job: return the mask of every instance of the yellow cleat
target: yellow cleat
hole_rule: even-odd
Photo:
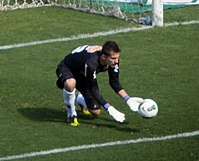
[[[69,125],[70,125],[75,127],[80,125],[77,119],[77,117],[73,116],[74,117],[70,117],[69,120]]]
[[[90,115],[92,114],[88,111],[90,110],[88,110],[84,108],[83,107],[82,112],[84,115]]]
[[[85,115],[90,115],[92,114],[88,111],[90,110],[85,109],[81,104],[77,104],[80,106],[81,110],[81,112]]]

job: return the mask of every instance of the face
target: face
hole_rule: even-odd
[[[119,59],[120,53],[116,52],[118,53],[114,52],[110,52],[110,56],[107,56],[103,55],[103,59],[104,65],[107,65],[111,67],[115,67],[115,66],[119,61]]]

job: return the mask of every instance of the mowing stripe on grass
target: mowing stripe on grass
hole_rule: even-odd
[[[98,144],[82,145],[69,147],[56,149],[49,150],[36,152],[27,153],[18,155],[14,155],[3,157],[0,158],[0,161],[4,161],[11,160],[27,158],[38,156],[49,155],[51,154],[64,153],[71,151],[84,150],[89,149],[93,149],[102,147],[106,147],[119,145],[132,144],[140,143],[145,142],[151,142],[169,140],[179,138],[184,138],[188,137],[197,136],[199,135],[199,130],[197,131],[189,132],[172,135],[170,135],[159,137],[147,138],[143,138],[128,140],[119,141],[109,142]]]
[[[0,46],[0,50],[6,50],[16,48],[20,48],[30,46],[40,45],[43,44],[59,42],[65,42],[75,40],[85,39],[90,38],[94,38],[102,36],[107,36],[121,33],[125,33],[139,31],[149,29],[154,27],[150,26],[142,26],[144,27],[136,28],[135,27],[129,28],[124,28],[107,31],[102,32],[98,32],[90,34],[87,34],[73,35],[69,37],[53,39],[43,40],[39,41],[35,41],[24,43],[15,44],[7,45]],[[166,23],[165,25],[166,27],[173,26],[182,25],[186,25],[199,24],[199,20],[194,20],[192,21],[180,22]]]

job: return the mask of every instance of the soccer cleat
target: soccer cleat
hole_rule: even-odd
[[[91,115],[91,113],[86,109],[84,108],[81,110],[84,115]]]
[[[88,109],[85,109],[81,104],[77,104],[80,106],[81,110],[81,112],[85,115],[91,115],[91,114]]]
[[[69,117],[68,120],[69,125],[74,126],[75,127],[80,125],[78,121],[76,116],[71,116],[73,117]]]

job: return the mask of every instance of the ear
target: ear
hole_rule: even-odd
[[[101,56],[104,61],[106,58],[107,58],[105,54],[102,54]]]

